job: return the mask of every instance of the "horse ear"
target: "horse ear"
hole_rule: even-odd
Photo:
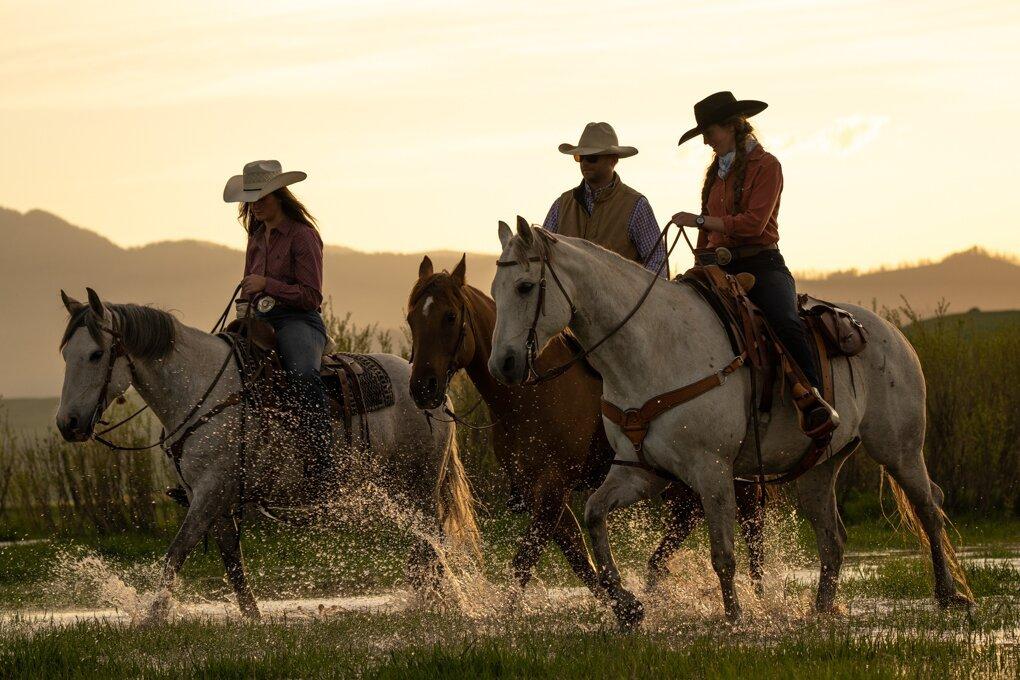
[[[502,248],[505,249],[513,235],[511,229],[507,223],[503,221],[499,221],[498,233]]]
[[[72,298],[66,294],[64,290],[61,290],[60,293],[62,302],[69,313],[73,313],[82,306],[82,303]]]
[[[533,231],[530,225],[526,219],[518,215],[517,218],[517,233],[524,243],[529,246],[533,243]]]
[[[434,270],[433,264],[430,258],[426,254],[420,264],[418,275],[420,280],[433,274]]]
[[[460,260],[454,269],[451,274],[455,284],[459,287],[463,287],[465,284],[466,262],[466,252]]]
[[[105,311],[102,303],[97,293],[92,288],[86,288],[87,292],[89,305],[95,315],[100,318],[104,318]]]

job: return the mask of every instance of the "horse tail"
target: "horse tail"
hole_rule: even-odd
[[[470,554],[480,563],[482,562],[481,538],[475,514],[475,503],[466,472],[460,458],[455,424],[451,423],[448,440],[434,490],[434,497],[439,521],[445,536],[449,537],[456,548]]]
[[[880,482],[887,482],[894,500],[903,526],[918,539],[922,550],[930,550],[930,545],[928,537],[912,504],[904,491],[883,466]],[[963,568],[958,558],[946,527],[953,525],[942,508],[942,499],[938,498],[935,504],[938,512],[943,522],[940,538],[941,545],[951,574],[961,593],[974,602],[975,596],[969,585]]]

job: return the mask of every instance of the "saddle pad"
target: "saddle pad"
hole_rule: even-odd
[[[342,396],[342,391],[339,387],[339,380],[332,370],[340,371],[344,370],[340,364],[342,357],[352,360],[362,369],[356,379],[364,397],[364,412],[372,412],[393,406],[395,402],[393,387],[390,377],[377,360],[368,355],[348,353],[337,353],[323,357],[323,377],[334,396]]]

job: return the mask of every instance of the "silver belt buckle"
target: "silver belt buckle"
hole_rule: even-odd
[[[264,314],[270,312],[275,307],[276,301],[273,297],[267,296],[263,296],[258,301],[256,307],[259,312]]]
[[[725,247],[718,247],[715,251],[716,259],[718,264],[723,266],[729,264],[733,258],[731,251]]]

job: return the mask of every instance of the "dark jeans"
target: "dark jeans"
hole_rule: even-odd
[[[784,258],[778,250],[769,250],[747,258],[742,258],[722,268],[729,274],[745,272],[755,275],[755,284],[748,293],[749,298],[759,307],[793,360],[797,363],[814,387],[820,386],[815,356],[810,346],[808,331],[797,311],[795,280],[786,266]]]

